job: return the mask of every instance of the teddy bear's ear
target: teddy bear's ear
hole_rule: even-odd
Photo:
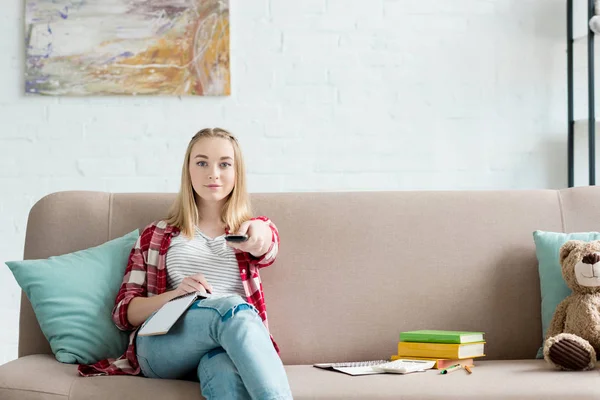
[[[570,240],[563,244],[560,249],[559,253],[560,263],[562,264],[564,260],[568,257],[571,252],[572,251],[577,248],[584,244],[585,244],[585,242],[578,240]]]

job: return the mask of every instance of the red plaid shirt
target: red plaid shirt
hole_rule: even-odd
[[[78,369],[80,376],[123,375],[140,375],[140,368],[136,357],[135,344],[138,327],[131,326],[127,318],[127,308],[133,298],[141,296],[147,297],[164,293],[167,288],[166,257],[172,237],[179,234],[179,229],[168,224],[164,221],[159,221],[151,224],[144,229],[131,252],[123,281],[117,296],[112,314],[112,318],[117,327],[124,331],[131,330],[129,344],[125,354],[116,359],[110,359],[102,360],[92,365],[79,365]],[[278,231],[274,224],[267,217],[258,217],[253,219],[267,222],[272,232],[272,243],[268,251],[259,258],[235,249],[242,281],[246,296],[246,301],[257,309],[268,330],[266,307],[259,269],[271,265],[276,257],[280,241]],[[271,336],[275,348],[279,354],[279,348]]]

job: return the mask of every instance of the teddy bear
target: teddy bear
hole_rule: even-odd
[[[600,240],[589,242],[570,240],[561,246],[559,255],[562,274],[565,282],[572,291],[556,308],[547,331],[543,352],[546,361],[557,368],[564,370],[589,370],[595,367],[600,349]]]

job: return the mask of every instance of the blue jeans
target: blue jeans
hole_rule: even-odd
[[[255,308],[237,295],[198,300],[176,323],[167,334],[154,336],[138,336],[136,340],[136,353],[143,375],[152,378],[199,380],[202,394],[206,399],[292,399],[291,391],[283,365],[272,343],[268,332]]]

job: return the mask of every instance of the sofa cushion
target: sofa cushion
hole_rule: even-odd
[[[31,355],[0,365],[0,399],[5,400],[58,400],[67,399],[73,382],[78,377],[76,365],[59,363],[52,355]]]
[[[542,330],[542,344],[538,350],[536,358],[543,358],[543,342],[555,310],[559,303],[571,293],[563,279],[559,257],[560,247],[566,242],[570,240],[579,240],[587,242],[600,239],[600,232],[565,233],[553,232],[547,232],[538,230],[533,233],[534,241],[536,248],[536,256],[538,260],[538,267],[540,282],[541,296]]]
[[[365,376],[351,376],[341,373],[323,370],[305,365],[285,366],[295,400],[314,399],[423,399],[519,399],[528,398],[578,400],[600,398],[600,387],[597,383],[599,370],[571,373],[554,370],[542,360],[515,360],[511,361],[478,361],[472,375],[459,371],[446,375],[441,375],[435,370],[407,375],[386,374]],[[0,398],[4,400],[85,400],[123,399],[132,400],[166,399],[173,400],[193,399],[202,400],[198,382],[150,379],[141,377],[117,376],[84,378],[77,375],[76,366],[58,363],[51,355],[31,355],[0,366]]]
[[[78,376],[76,365],[60,363],[51,355],[29,355],[0,366],[0,400],[91,400],[122,399],[126,400],[133,399],[147,400],[154,399],[185,400],[194,399],[203,400],[198,383],[184,381],[151,379],[137,376],[105,376],[86,378]]]
[[[572,373],[554,370],[542,360],[495,361],[477,361],[472,375],[460,370],[447,375],[440,375],[438,370],[434,370],[406,375],[385,374],[362,376],[351,376],[341,373],[323,370],[309,366],[287,366],[286,368],[295,400],[316,399],[401,399],[405,400],[456,399],[484,399],[488,400],[525,399],[600,399],[600,387],[597,383],[599,376],[599,370]]]
[[[128,333],[120,331],[112,321],[111,314],[115,299],[123,278],[130,252],[139,235],[137,229],[128,234],[95,247],[67,254],[42,259],[6,262],[18,283],[31,302],[42,331],[49,342],[52,350],[58,360],[65,363],[79,363],[90,364],[106,358],[115,358],[124,353],[128,342]]]

